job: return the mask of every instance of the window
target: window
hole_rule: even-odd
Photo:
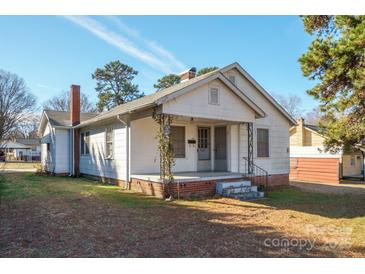
[[[173,148],[174,154],[174,158],[185,158],[185,127],[183,126],[171,126],[171,140]]]
[[[210,88],[209,95],[209,104],[218,105],[219,103],[219,89],[217,88]]]
[[[269,130],[267,129],[259,129],[261,128],[257,129],[257,157],[269,157]]]
[[[228,78],[230,82],[234,85],[236,85],[236,80],[235,76],[232,75],[231,74]]]
[[[51,148],[50,150],[50,143],[47,143],[47,152],[50,152]]]
[[[80,148],[81,155],[89,155],[90,153],[89,147],[89,143],[90,133],[88,132],[83,132],[80,137],[81,141]]]
[[[113,157],[113,138],[114,140],[113,132],[113,128],[107,128],[106,131],[106,158],[110,158],[109,159]]]
[[[355,157],[353,156],[351,156],[350,163],[351,166],[355,166]]]

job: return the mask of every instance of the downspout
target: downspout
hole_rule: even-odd
[[[73,148],[74,140],[74,129],[72,126],[69,131],[70,136],[69,137],[70,144],[69,149],[71,155],[69,156],[70,162],[70,171],[69,175],[70,177],[74,175],[74,152]]]
[[[130,138],[130,120],[128,116],[127,121],[123,120],[118,114],[117,119],[125,126],[126,132],[126,172],[126,177],[124,189],[128,189],[130,178]]]
[[[361,150],[362,158],[362,179],[365,183],[365,150],[364,152],[361,148],[360,152]]]

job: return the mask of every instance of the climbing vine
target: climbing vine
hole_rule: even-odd
[[[160,154],[160,177],[164,184],[168,184],[168,193],[171,197],[170,189],[170,185],[174,179],[172,171],[172,167],[173,167],[175,163],[171,138],[171,124],[172,120],[171,116],[163,114],[158,114],[154,113],[153,117],[155,121],[159,124],[159,129],[156,135],[156,139],[158,140],[158,147]]]

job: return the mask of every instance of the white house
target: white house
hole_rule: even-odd
[[[295,124],[294,120],[237,62],[197,78],[193,69],[181,74],[181,83],[119,106],[98,115],[80,113],[79,98],[80,86],[71,86],[71,113],[63,113],[44,110],[38,132],[42,138],[42,162],[45,169],[56,174],[85,175],[98,177],[104,180],[116,182],[132,189],[159,196],[164,196],[164,187],[160,177],[160,154],[156,137],[160,125],[152,118],[161,115],[172,120],[169,129],[174,150],[175,162],[173,169],[175,179],[170,190],[185,195],[214,194],[216,181],[240,179],[248,174],[260,177],[267,173],[269,186],[288,183],[289,171],[289,128]]]

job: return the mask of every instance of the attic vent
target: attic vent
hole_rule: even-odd
[[[219,89],[217,88],[210,88],[209,95],[209,104],[218,105],[219,103]]]
[[[230,75],[229,77],[229,81],[234,85],[236,85],[236,79],[234,75]]]

